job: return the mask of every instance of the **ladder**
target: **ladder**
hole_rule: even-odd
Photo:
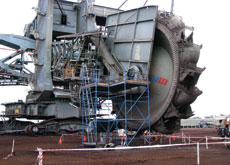
[[[90,85],[92,82],[92,78],[94,78],[90,76],[91,71],[90,68],[88,68],[86,64],[83,63],[82,66],[82,95],[81,99],[82,115],[82,142],[83,144],[96,145],[97,139],[97,115],[97,110],[95,105],[94,104],[95,101],[93,97]]]

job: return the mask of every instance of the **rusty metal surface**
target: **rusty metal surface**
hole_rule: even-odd
[[[95,32],[85,32],[73,34],[65,35],[61,36],[57,36],[57,39],[74,39],[78,37],[83,37],[88,36],[99,35],[104,33],[108,33],[110,31],[97,31]]]

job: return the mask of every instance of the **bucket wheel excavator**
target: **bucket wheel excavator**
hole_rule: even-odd
[[[10,121],[20,118],[43,120],[42,122],[34,124],[22,123],[20,128],[14,126],[10,129],[25,129],[27,133],[36,134],[74,132],[81,130],[81,121],[82,113],[81,109],[82,75],[84,65],[97,68],[99,76],[108,75],[125,70],[129,71],[133,70],[139,74],[148,74],[149,85],[150,117],[151,129],[158,132],[165,133],[172,133],[180,129],[180,119],[186,119],[193,115],[191,105],[202,92],[196,86],[198,80],[204,69],[197,67],[201,46],[193,43],[193,28],[185,25],[181,17],[177,16],[170,12],[160,11],[157,6],[146,6],[136,9],[125,11],[118,9],[95,5],[92,0],[83,0],[77,3],[68,1],[58,0],[40,0],[36,9],[37,15],[33,21],[25,26],[25,36],[8,35],[0,34],[0,44],[11,48],[17,50],[14,54],[0,60],[0,85],[25,85],[32,84],[33,88],[28,94],[25,102],[7,103],[4,104],[6,108],[3,116],[10,118]],[[23,58],[26,51],[30,51],[31,58],[35,68],[33,72],[25,67],[29,62]],[[141,123],[138,121],[128,121],[128,129],[136,130]],[[140,102],[135,105],[144,115],[148,105]],[[113,105],[113,111],[117,112],[122,105]],[[135,112],[131,115],[137,118],[140,114]],[[134,92],[131,97],[136,97],[138,92]],[[5,130],[2,122],[0,130]],[[143,130],[148,126],[144,125]],[[190,32],[187,36],[187,31]]]

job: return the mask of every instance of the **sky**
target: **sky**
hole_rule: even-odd
[[[229,12],[230,0],[175,0],[174,5],[174,13],[182,17],[187,26],[191,26],[195,28],[194,35],[194,42],[197,44],[202,44],[203,46],[198,64],[201,68],[206,67],[206,69],[201,76],[197,85],[203,92],[192,105],[193,110],[196,116],[204,117],[204,116],[224,114],[230,114],[229,106],[230,98],[230,76],[228,76],[230,69],[230,55],[229,51],[230,25],[229,18],[230,14]],[[37,6],[37,0],[6,0],[0,2],[0,18],[1,24],[0,29],[0,33],[7,34],[12,34],[23,35],[24,25],[32,21],[35,15],[35,11],[31,8]],[[26,94],[30,87],[0,87],[0,103],[12,101],[16,101],[19,99],[25,99]],[[149,0],[147,5],[158,5],[160,9],[169,11],[170,9],[171,0]],[[95,4],[116,8],[118,8],[125,0],[96,0]],[[122,8],[124,10],[141,7],[145,2],[145,0],[129,0]],[[0,58],[5,56],[13,52],[4,51],[0,50]],[[4,108],[0,106],[0,110]]]

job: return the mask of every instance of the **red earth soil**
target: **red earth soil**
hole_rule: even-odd
[[[109,151],[86,151],[64,152],[44,152],[44,157],[43,164],[47,165],[68,164],[139,164],[182,165],[193,165],[197,164],[197,150],[195,145],[191,146],[164,148],[140,149]],[[5,136],[0,136],[0,165],[34,165],[38,156],[38,152],[35,151],[37,147],[44,149],[65,149],[82,148],[80,135],[72,136],[64,136],[63,144],[59,144],[59,136],[50,136],[36,137],[3,135]],[[200,164],[216,165],[221,164],[225,165],[230,164],[230,150],[225,147],[223,143],[222,145],[209,145],[207,150],[205,145],[200,146]],[[196,129],[181,129],[186,136],[197,136],[201,137],[210,136],[217,136],[217,130],[213,128],[200,128]],[[11,153],[12,142],[15,138],[15,156],[9,157],[6,161],[4,158]],[[171,138],[171,143],[181,143],[183,139],[176,139],[174,142]],[[161,144],[168,144],[170,139],[164,138]],[[201,142],[205,142],[205,140],[196,139],[191,141],[195,142],[197,141]],[[159,138],[153,141],[153,144],[159,144]],[[143,140],[139,140],[136,144],[143,144]],[[177,135],[181,135],[181,132],[176,134]],[[209,142],[213,142],[210,139]]]

